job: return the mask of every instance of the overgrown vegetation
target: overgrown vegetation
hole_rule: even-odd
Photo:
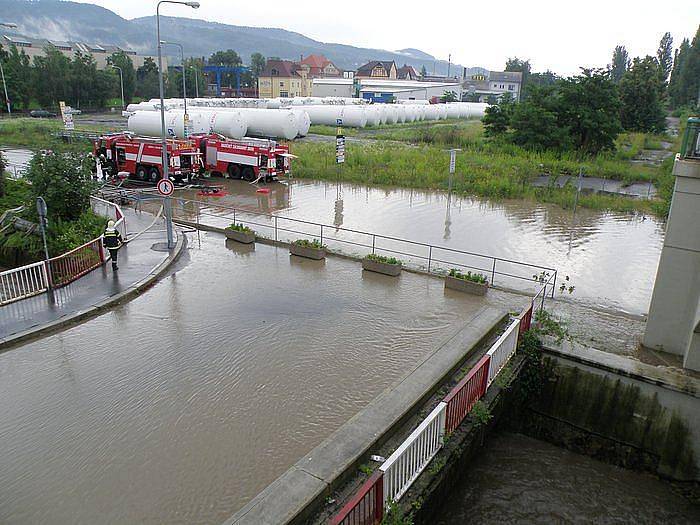
[[[388,257],[376,254],[369,254],[364,258],[369,260],[387,264],[394,265],[400,265],[402,262],[394,257]]]
[[[449,276],[454,278],[477,283],[482,284],[487,284],[488,281],[484,275],[479,273],[473,273],[469,271],[465,274],[454,268],[449,271]]]
[[[53,135],[63,129],[62,121],[57,119],[12,118],[14,119],[0,119],[0,143],[4,146],[20,146],[35,150],[46,150],[66,152],[85,153],[92,150],[90,142],[83,140],[78,140],[68,143]],[[99,132],[114,131],[103,127],[88,125],[83,125],[80,130]]]
[[[254,231],[241,223],[231,223],[227,228],[227,229],[244,233],[254,233]]]
[[[387,509],[382,520],[381,525],[413,525],[414,521],[412,517],[408,515],[404,515],[399,506],[396,502],[392,501],[389,504]]]
[[[480,427],[486,425],[493,417],[493,416],[487,405],[480,400],[477,400],[473,406],[470,412],[470,416],[474,422],[476,427]]]

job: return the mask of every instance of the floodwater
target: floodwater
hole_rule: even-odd
[[[568,275],[575,289],[572,298],[589,305],[605,307],[635,314],[645,314],[648,310],[664,234],[664,223],[651,216],[597,211],[579,208],[575,214],[557,206],[523,201],[493,201],[472,197],[449,196],[444,192],[370,187],[358,185],[300,180],[269,184],[270,194],[256,193],[256,188],[240,181],[210,179],[209,183],[223,186],[229,195],[221,197],[202,196],[191,190],[179,192],[178,196],[242,209],[319,222],[329,225],[397,237],[559,269],[559,278]],[[531,278],[534,271],[529,268],[504,266],[503,271]],[[473,263],[488,274],[491,269],[482,259]],[[230,212],[229,217],[213,222],[220,226],[231,222]],[[279,222],[280,227],[299,228],[299,224]],[[211,208],[202,212],[220,214],[224,212]],[[367,236],[353,239],[372,244]],[[212,222],[212,218],[202,214],[201,221]],[[513,285],[502,280],[497,277],[496,284]],[[318,230],[308,227],[307,231],[318,234]],[[194,212],[188,209],[190,219]]]
[[[520,434],[503,433],[489,437],[486,446],[470,466],[468,471],[457,485],[434,521],[436,525],[524,523],[615,523],[624,524],[651,523],[700,524],[700,508],[674,491],[673,487],[648,474],[621,469]]]
[[[442,281],[405,272],[397,279],[361,271],[359,263],[337,258],[319,262],[290,257],[288,250],[265,245],[243,246],[227,243],[220,234],[201,233],[201,247],[197,235],[190,235],[189,262],[139,297],[99,317],[59,333],[0,354],[0,519],[0,523],[221,523],[385,389],[406,374],[474,315],[486,299],[444,290]]]
[[[6,162],[8,172],[15,178],[19,178],[26,169],[27,169],[33,155],[31,150],[19,148],[0,148],[0,150]]]

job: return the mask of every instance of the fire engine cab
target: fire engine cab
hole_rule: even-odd
[[[103,169],[107,169],[111,175],[115,175],[120,172],[128,172],[131,176],[141,180],[156,183],[162,176],[162,141],[157,138],[133,136],[129,133],[107,134],[98,138],[94,144],[93,155],[102,161]],[[193,142],[185,140],[167,139],[167,150],[169,162],[169,175],[177,181],[189,180],[200,172],[201,162],[199,151]]]
[[[213,175],[225,175],[231,178],[245,180],[251,182],[274,180],[277,176],[289,174],[290,169],[290,161],[293,156],[289,154],[288,146],[279,144],[272,140],[251,138],[237,139],[230,139],[217,134],[197,134],[189,136],[189,140],[193,141],[198,152],[202,155],[204,170],[209,172]]]

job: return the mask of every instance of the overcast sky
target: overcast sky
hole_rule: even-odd
[[[160,12],[168,15],[196,18],[236,25],[283,28],[301,33],[316,40],[392,50],[414,47],[446,60],[450,52],[454,62],[469,66],[481,66],[494,70],[502,69],[507,57],[529,58],[535,71],[550,69],[560,74],[577,73],[579,66],[602,67],[608,63],[615,45],[624,44],[632,56],[654,54],[663,33],[670,30],[676,47],[685,36],[692,38],[700,21],[700,0],[668,0],[664,2],[643,0],[589,0],[583,1],[523,0],[434,2],[389,1],[377,2],[342,2],[335,0],[265,0],[261,2],[237,0],[200,0],[201,8],[196,10],[183,6],[163,5]],[[103,6],[126,18],[152,15],[155,9],[156,0],[77,0]]]

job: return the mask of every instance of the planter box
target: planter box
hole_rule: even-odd
[[[245,232],[234,230],[229,229],[225,229],[225,234],[227,238],[242,243],[246,244],[250,244],[255,242],[255,232]]]
[[[362,266],[363,270],[365,270],[383,274],[385,275],[394,276],[394,277],[400,275],[402,268],[401,263],[395,264],[391,264],[384,262],[368,259],[362,259]]]
[[[489,287],[488,283],[483,284],[448,276],[445,276],[445,288],[447,288],[475,295],[484,296],[487,292]]]
[[[290,244],[290,254],[298,256],[315,260],[320,260],[325,258],[326,254],[325,250],[321,248],[316,248],[300,246],[294,243]]]

